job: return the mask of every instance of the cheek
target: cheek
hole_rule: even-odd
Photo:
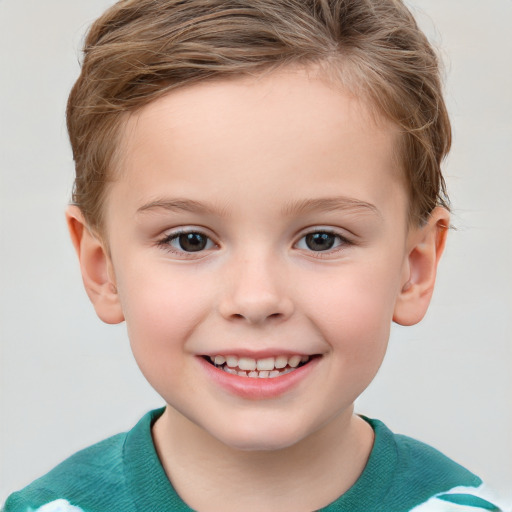
[[[169,354],[178,349],[182,350],[190,334],[202,320],[208,309],[206,306],[208,294],[201,281],[188,278],[175,272],[171,273],[164,263],[160,268],[154,264],[152,270],[128,269],[125,274],[129,279],[118,278],[118,287],[131,345],[136,359],[149,359],[161,364],[169,364],[170,360]]]
[[[342,269],[325,276],[320,283],[316,279],[316,289],[311,283],[304,288],[317,290],[308,305],[310,319],[322,333],[323,337],[336,349],[342,344],[344,355],[356,358],[367,359],[375,354],[377,358],[383,355],[389,335],[396,297],[396,280],[390,267],[385,265],[372,265]]]

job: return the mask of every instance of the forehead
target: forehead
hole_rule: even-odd
[[[140,142],[146,136],[153,137],[151,124],[165,116],[167,128],[174,129],[173,138],[181,133],[186,136],[191,129],[198,135],[200,126],[207,132],[212,128],[233,130],[241,127],[245,132],[267,130],[274,128],[279,130],[286,129],[290,139],[296,134],[294,128],[300,129],[305,136],[313,136],[312,131],[305,131],[302,121],[312,122],[317,133],[325,137],[327,130],[344,131],[348,134],[346,123],[356,123],[359,128],[391,137],[397,137],[396,126],[382,117],[361,97],[355,95],[322,68],[292,66],[254,76],[244,76],[227,79],[208,80],[172,91],[131,114],[124,125],[123,136],[125,142],[132,144],[134,133]],[[216,135],[210,131],[209,136]]]
[[[398,135],[396,127],[376,115],[364,102],[315,71],[303,69],[286,69],[259,76],[201,83],[172,92],[156,100],[128,118],[125,124],[122,140],[122,158],[116,180],[127,190],[136,191],[142,201],[159,198],[142,197],[144,189],[149,195],[157,193],[149,187],[156,180],[169,182],[174,191],[194,195],[194,199],[202,200],[216,191],[250,195],[261,189],[262,194],[268,193],[267,187],[270,179],[276,189],[292,191],[305,185],[309,186],[311,195],[328,195],[332,183],[344,180],[343,189],[347,195],[365,196],[364,187],[368,185],[368,197],[359,198],[369,202],[375,191],[375,176],[379,176],[381,193],[386,194],[386,188],[402,181],[395,153]],[[356,191],[351,184],[351,176],[354,180]]]

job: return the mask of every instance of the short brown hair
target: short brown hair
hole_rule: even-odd
[[[101,231],[103,202],[114,167],[124,117],[173,89],[206,80],[240,76],[288,65],[328,64],[361,97],[399,127],[402,137],[399,149],[400,159],[409,188],[411,217],[417,223],[423,222],[437,205],[449,206],[440,164],[451,146],[451,128],[442,93],[438,59],[430,44],[401,0],[121,0],[111,7],[91,26],[85,41],[82,71],[70,94],[67,109],[67,122],[76,168],[73,202],[79,206],[91,228]]]

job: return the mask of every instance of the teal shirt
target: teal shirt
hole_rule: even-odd
[[[180,499],[169,481],[157,456],[151,435],[151,426],[162,413],[163,408],[146,414],[133,429],[126,433],[116,435],[77,453],[21,491],[13,493],[4,505],[4,512],[175,512],[192,510]],[[382,422],[365,418],[374,429],[375,442],[367,464],[362,474],[354,485],[334,502],[321,510],[327,512],[421,512],[462,511],[466,512],[501,511],[498,507],[482,497],[480,492],[481,480],[470,472],[427,445],[401,435],[393,434]]]

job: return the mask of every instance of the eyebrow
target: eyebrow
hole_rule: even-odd
[[[381,217],[381,213],[375,205],[364,201],[346,197],[329,197],[327,198],[305,199],[291,202],[282,209],[282,215],[305,214],[315,212],[322,212],[345,211],[356,213],[367,213],[374,214]],[[174,199],[158,199],[145,204],[139,208],[136,213],[142,213],[157,209],[162,209],[173,212],[186,212],[209,215],[226,215],[226,209],[220,211],[212,205],[194,200],[182,198]]]
[[[175,199],[158,199],[145,204],[139,208],[138,207],[137,213],[142,213],[157,209],[162,209],[174,212],[187,212],[211,215],[218,213],[218,210],[214,207],[206,203],[200,202],[194,200],[177,198]]]
[[[365,201],[347,197],[340,196],[334,197],[300,200],[292,202],[285,206],[282,211],[283,215],[300,214],[304,214],[314,212],[322,212],[345,211],[356,213],[367,213],[374,214],[381,217],[381,213],[376,206]]]

